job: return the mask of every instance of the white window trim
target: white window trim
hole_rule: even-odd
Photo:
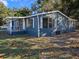
[[[52,20],[53,22],[53,19],[51,19],[52,21],[50,22],[50,20],[48,17],[48,28],[50,28],[49,25],[51,23],[52,25],[52,27],[53,29],[53,25],[52,22],[53,24]]]
[[[50,21],[49,23],[49,17],[47,21],[48,21],[48,23],[47,28],[50,29],[54,28],[53,25],[53,18],[51,23]],[[43,25],[43,18],[45,17],[42,17],[42,23],[41,27],[44,28]],[[52,28],[49,27],[49,24],[52,23]]]

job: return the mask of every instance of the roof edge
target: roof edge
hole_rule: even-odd
[[[9,16],[4,19],[6,19],[17,18],[27,18],[37,16],[44,14],[46,14],[58,12],[70,20],[71,20],[73,19],[69,17],[63,13],[58,10],[54,11],[52,11],[46,12],[38,13],[34,15],[24,16],[18,16],[20,17],[16,16],[10,16],[12,17]]]

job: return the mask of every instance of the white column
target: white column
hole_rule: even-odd
[[[23,17],[23,30],[25,30],[25,19]]]
[[[33,19],[33,29],[34,27],[34,17]]]
[[[55,14],[54,24],[54,28],[53,32],[55,32],[58,30],[57,26],[58,28],[57,22],[58,24],[57,20],[58,22],[58,16],[59,15]]]
[[[28,19],[26,19],[26,27],[28,27]]]
[[[57,22],[58,18],[55,18],[54,21],[55,21],[54,24],[54,28],[57,28]]]
[[[69,30],[71,28],[72,24],[70,20],[69,21]]]
[[[75,29],[76,26],[75,21],[73,21],[73,26]]]
[[[10,34],[12,34],[12,18],[10,21]]]
[[[9,23],[10,23],[8,19],[6,22],[7,27],[7,31],[9,31]]]
[[[75,28],[74,21],[72,21],[72,27]]]
[[[39,21],[39,16],[37,14],[38,26],[38,37],[40,37],[40,32]]]
[[[41,16],[41,18],[40,21],[41,19],[40,28],[43,28],[43,18]]]
[[[74,28],[74,22],[72,20],[72,24]]]

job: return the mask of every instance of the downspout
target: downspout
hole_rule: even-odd
[[[37,14],[38,26],[38,39],[40,36],[40,31],[39,20],[39,16]]]

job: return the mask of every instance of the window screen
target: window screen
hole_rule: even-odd
[[[33,28],[33,19],[31,18],[29,19],[28,20],[28,26],[29,28]]]
[[[53,24],[53,19],[48,17],[44,17],[43,20],[43,28],[52,28],[54,23]]]

